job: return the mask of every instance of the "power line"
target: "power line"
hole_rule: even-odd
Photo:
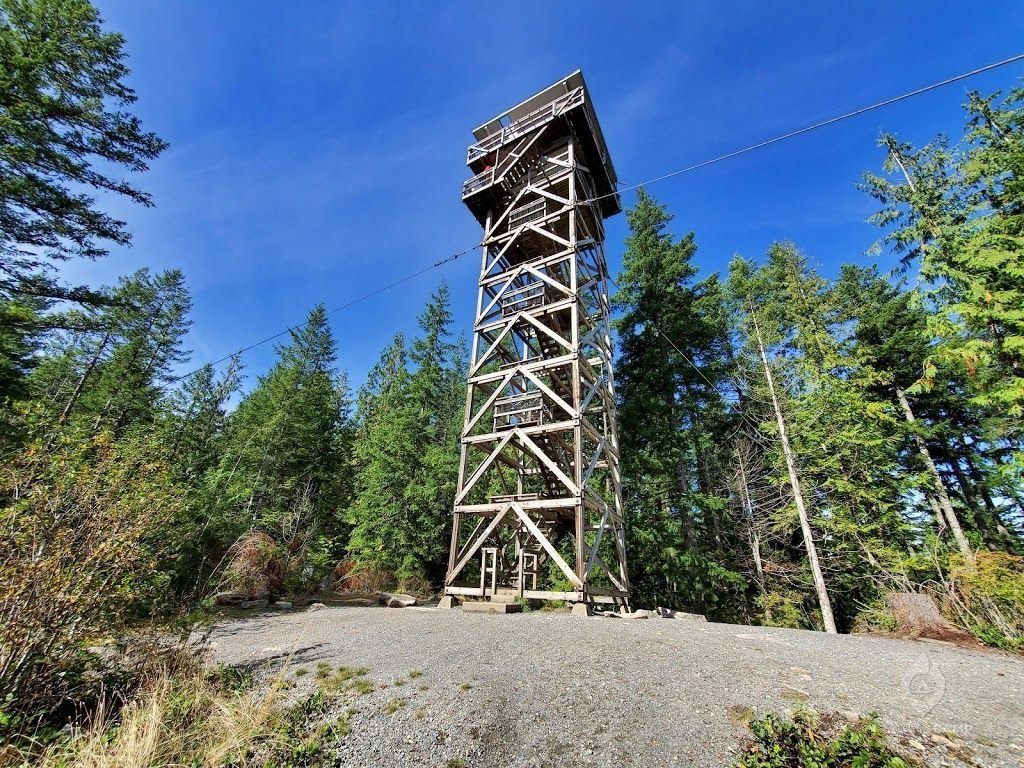
[[[329,315],[348,308],[367,299],[371,298],[451,262],[474,250],[477,246],[475,245],[449,256],[406,276],[326,311],[325,314]],[[233,352],[187,373],[172,379],[173,382],[181,381],[195,375],[208,366],[216,366],[246,352],[270,342],[308,325],[307,321],[285,329],[281,331]]]
[[[613,192],[590,198],[585,203],[596,202],[609,197],[697,170],[813,131],[911,98],[1019,61],[1024,60],[1024,53],[1016,55],[945,79],[916,89],[842,114],[765,140],[689,166],[661,175],[640,183],[622,187]]]
[[[1024,60],[1024,52],[1017,55],[974,69],[916,89],[771,138],[727,153],[632,185],[619,187],[616,191],[583,200],[580,204],[589,204],[625,192],[698,170],[703,168],[810,132],[908,99],[1013,63]],[[475,244],[467,248],[411,274],[327,311],[328,315],[348,308],[451,262],[476,249],[480,244]],[[307,326],[308,321],[288,328],[233,352],[173,379],[174,383],[194,376],[208,365],[214,366]]]

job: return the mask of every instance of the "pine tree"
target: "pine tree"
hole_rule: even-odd
[[[371,372],[368,383],[360,397],[359,425],[354,451],[359,468],[358,492],[349,516],[354,526],[349,548],[360,565],[389,571],[408,584],[424,578],[438,585],[446,570],[451,512],[454,502],[465,383],[465,343],[450,341],[451,316],[447,286],[442,283],[418,319],[420,333],[405,350],[405,340],[398,335]]]
[[[108,292],[104,306],[64,316],[76,330],[52,335],[47,351],[29,380],[34,394],[46,403],[50,421],[57,426],[72,424],[92,432],[106,427],[118,435],[134,425],[156,423],[165,386],[172,381],[175,367],[187,359],[182,344],[189,325],[190,298],[181,271],[173,270],[153,275],[144,269],[120,281],[116,287]]]
[[[409,397],[409,376],[404,336],[397,333],[369,374],[367,384],[360,393],[356,417],[357,427],[353,445],[353,454],[357,475],[354,500],[348,512],[348,522],[352,526],[348,548],[360,567],[378,569],[396,573],[403,565],[405,553],[410,550],[409,534],[412,521],[406,494],[410,478],[417,468],[422,448],[415,443],[418,414]]]

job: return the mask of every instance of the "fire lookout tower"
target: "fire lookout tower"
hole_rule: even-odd
[[[506,601],[512,597],[626,604],[629,598],[618,451],[603,219],[621,212],[614,170],[581,71],[577,71],[475,129],[466,162],[474,175],[463,184],[462,199],[483,228],[481,265],[451,545],[445,593],[453,598]]]

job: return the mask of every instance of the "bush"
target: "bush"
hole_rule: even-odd
[[[766,592],[757,597],[756,604],[761,614],[761,621],[764,626],[784,628],[807,628],[808,622],[802,610],[803,596],[793,590],[783,592]]]
[[[874,714],[853,724],[843,724],[839,717],[827,715],[823,717],[811,710],[800,708],[790,718],[774,713],[768,713],[763,717],[752,721],[749,726],[753,736],[743,744],[739,758],[734,764],[734,768],[870,768],[908,768],[915,763],[895,753],[888,745],[886,735]]]
[[[939,599],[942,609],[950,619],[986,644],[1010,651],[1024,652],[1024,558],[1003,552],[979,551],[973,561],[958,555],[951,556],[948,570]]]
[[[107,649],[87,647],[109,636],[112,630],[147,610],[158,597],[159,533],[181,502],[165,465],[160,448],[144,438],[122,438],[115,444],[107,433],[90,440],[61,439],[53,446],[31,443],[18,458],[0,468],[0,535],[5,543],[0,550],[0,737],[8,737],[31,726],[56,724],[70,707],[82,708],[102,690],[109,674]]]
[[[221,589],[238,593],[250,597],[280,592],[284,585],[284,549],[269,534],[256,530],[250,530],[241,536],[229,549],[227,554],[228,562],[221,581]]]
[[[890,632],[895,632],[898,626],[898,621],[892,609],[884,599],[876,599],[858,613],[854,619],[853,633]]]

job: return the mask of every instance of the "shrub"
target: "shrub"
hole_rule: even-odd
[[[68,707],[86,708],[104,687],[110,652],[101,648],[88,648],[130,618],[145,612],[156,597],[158,563],[162,549],[157,536],[180,504],[180,498],[163,461],[162,449],[144,438],[123,437],[116,444],[105,432],[88,441],[71,436],[55,440],[56,445],[30,444],[18,458],[0,467],[0,535],[5,543],[0,550],[0,732],[0,737],[18,732],[36,715],[43,724],[59,724]]]
[[[224,571],[221,583],[222,589],[250,596],[280,592],[284,583],[283,563],[284,555],[283,549],[269,534],[256,530],[250,530],[244,534],[232,545],[227,554],[228,563]]]
[[[894,632],[898,626],[898,621],[892,609],[885,600],[880,598],[873,601],[856,615],[854,622],[853,633]]]
[[[986,644],[1011,651],[1024,652],[1024,558],[1003,552],[979,551],[972,561],[956,554],[950,557],[948,570],[939,599],[940,604],[949,618]]]
[[[908,768],[915,763],[895,753],[888,745],[886,734],[873,715],[852,724],[841,724],[841,718],[833,716],[820,716],[812,710],[800,708],[789,718],[772,712],[751,722],[749,726],[753,736],[744,743],[734,768],[795,768],[799,766],[810,768],[845,768],[850,765],[859,768]]]
[[[764,626],[787,628],[806,628],[808,621],[802,610],[803,596],[790,590],[785,592],[767,592],[758,596],[756,604],[762,615],[761,620]]]

